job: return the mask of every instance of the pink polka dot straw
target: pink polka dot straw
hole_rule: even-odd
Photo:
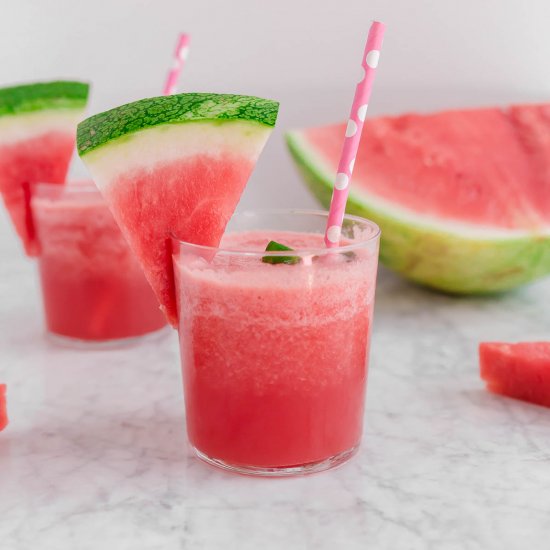
[[[370,95],[379,59],[385,28],[383,23],[374,21],[370,28],[362,61],[362,78],[357,85],[349,119],[346,127],[344,143],[338,167],[330,206],[325,235],[325,242],[327,247],[334,247],[339,245],[342,224],[349,192],[349,188],[368,105]]]
[[[171,95],[176,92],[178,81],[189,52],[189,45],[190,39],[189,35],[181,33],[179,36],[174,55],[173,64],[169,72],[163,91],[163,95]]]

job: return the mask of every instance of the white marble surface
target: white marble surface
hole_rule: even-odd
[[[176,334],[128,350],[81,352],[53,347],[44,338],[33,264],[23,259],[4,217],[0,217],[0,378],[9,384],[10,426],[0,434],[0,550],[281,549],[483,550],[548,549],[550,537],[550,410],[486,394],[478,377],[476,346],[480,339],[548,338],[550,280],[499,299],[455,299],[420,290],[383,271],[380,276],[369,387],[364,445],[358,456],[342,469],[302,479],[272,480],[244,478],[209,468],[192,457],[186,443]]]

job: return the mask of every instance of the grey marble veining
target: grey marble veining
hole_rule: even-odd
[[[23,259],[5,223],[1,223],[0,255],[0,380],[9,383],[10,427],[0,434],[0,550],[55,550],[298,549],[481,550],[548,549],[550,537],[550,410],[486,394],[478,375],[477,344],[480,340],[548,338],[550,323],[550,280],[498,298],[455,299],[419,289],[382,270],[379,280],[364,442],[360,454],[342,469],[306,478],[269,480],[235,476],[209,468],[192,457],[185,438],[182,394],[176,336],[170,332],[128,349],[82,352],[56,347],[44,339],[33,263]]]

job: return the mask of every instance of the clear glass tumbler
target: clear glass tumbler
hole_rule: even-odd
[[[174,240],[173,251],[188,436],[197,455],[211,464],[241,473],[275,476],[293,475],[321,471],[343,463],[355,453],[361,440],[367,374],[368,352],[374,300],[380,231],[373,222],[347,215],[343,225],[341,246],[328,250],[322,240],[328,213],[315,211],[289,210],[252,212],[233,216],[219,249]],[[292,251],[265,252],[266,244],[272,240],[291,247]]]
[[[109,342],[141,336],[163,328],[167,324],[155,296],[103,199],[92,181],[65,184],[35,184],[32,189],[31,210],[39,247],[38,260],[47,330],[50,334],[68,341]]]

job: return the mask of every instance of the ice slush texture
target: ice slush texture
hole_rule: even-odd
[[[260,255],[252,257],[218,256],[212,261],[187,255],[183,249],[175,261],[180,317],[179,328],[186,399],[188,433],[192,444],[206,455],[235,465],[263,467],[293,466],[319,461],[349,450],[358,444],[361,438],[369,340],[376,275],[376,255],[374,251],[358,250],[352,262],[342,254],[330,259],[314,257],[295,265],[263,263]],[[239,244],[262,252],[270,239],[298,249],[309,246],[324,247],[323,235],[301,235],[248,233],[223,243],[232,247]]]
[[[101,196],[97,191],[66,191],[60,198],[34,197],[32,203],[40,249],[39,264],[47,325],[50,331],[59,335],[85,340],[102,341],[139,336],[162,328],[165,324],[165,319],[137,261],[123,237],[112,215]]]

